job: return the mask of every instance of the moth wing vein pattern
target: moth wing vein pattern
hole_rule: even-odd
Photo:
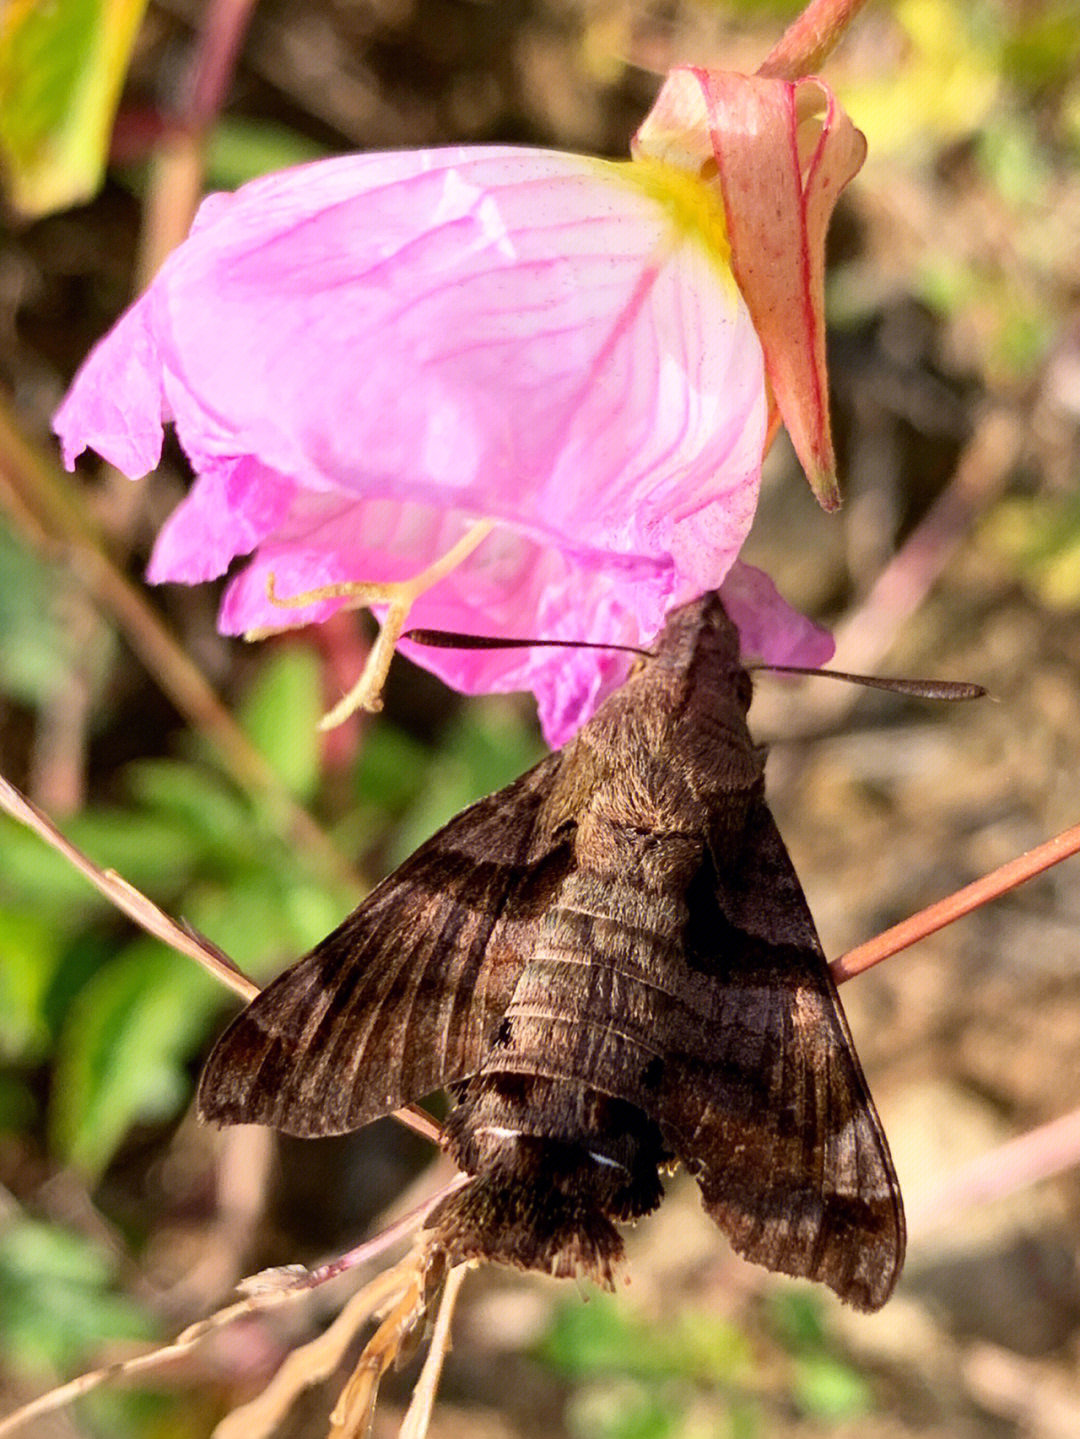
[[[534,855],[537,811],[557,758],[553,755],[506,789],[475,804],[454,819],[381,884],[335,931],[270,985],[233,1022],[215,1046],[199,1083],[201,1116],[219,1123],[264,1123],[301,1138],[348,1132],[457,1080],[477,1066],[494,1039],[550,887],[567,861],[550,847]],[[497,863],[486,853],[497,834],[502,854]]]

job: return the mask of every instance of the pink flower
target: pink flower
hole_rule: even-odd
[[[343,582],[405,580],[454,548],[480,519],[494,523],[485,539],[414,602],[409,623],[436,629],[644,643],[661,627],[666,610],[725,580],[754,515],[768,411],[760,342],[730,270],[724,211],[718,192],[698,175],[649,158],[621,164],[532,150],[454,149],[354,156],[289,170],[204,202],[190,236],[85,363],[54,420],[69,468],[88,444],[132,478],[157,466],[164,422],[171,420],[198,478],[157,539],[149,578],[194,583],[222,574],[238,556],[253,556],[226,588],[219,624],[227,634],[323,619],[344,602],[338,597],[283,611],[267,598],[268,577],[284,597]],[[562,744],[626,672],[626,657],[581,650],[440,651],[411,647],[416,660],[467,692],[532,688],[549,742]],[[766,658],[821,656],[820,640],[799,640],[804,622],[764,600],[752,605]]]

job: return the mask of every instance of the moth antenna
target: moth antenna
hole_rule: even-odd
[[[592,642],[574,639],[527,638],[513,637],[496,637],[428,629],[414,629],[404,632],[402,638],[433,647],[473,649],[500,649],[542,647],[568,647],[627,652],[650,658],[655,652],[641,647],[613,642]]]
[[[762,670],[774,673],[832,678],[912,697],[935,700],[964,701],[987,696],[987,690],[979,684],[941,680],[927,680],[859,675],[835,670],[794,666],[760,664],[747,667],[752,671]]]

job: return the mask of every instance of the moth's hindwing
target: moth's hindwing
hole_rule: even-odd
[[[651,1111],[667,1141],[700,1185],[705,1206],[741,1255],[774,1271],[821,1281],[859,1309],[877,1310],[890,1296],[904,1259],[905,1229],[899,1189],[885,1137],[857,1057],[849,1029],[797,877],[771,815],[762,799],[752,809],[737,852],[712,856],[690,888],[686,948],[688,965],[711,978],[702,1012],[684,1021],[681,1034],[672,1034],[661,1090]]]

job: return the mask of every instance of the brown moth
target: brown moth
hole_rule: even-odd
[[[672,614],[654,649],[571,742],[507,787],[460,813],[379,886],[333,933],[268,987],[229,1027],[209,1057],[198,1092],[201,1115],[219,1123],[262,1123],[301,1137],[344,1133],[445,1086],[457,1100],[446,1124],[445,1147],[472,1180],[436,1207],[428,1221],[451,1263],[474,1257],[567,1276],[581,1271],[608,1285],[624,1246],[615,1225],[649,1213],[662,1199],[661,1170],[676,1159],[696,1178],[707,1210],[740,1255],[776,1271],[821,1281],[858,1309],[876,1310],[890,1297],[904,1257],[902,1200],[887,1146],[803,893],[764,798],[763,757],[746,727],[752,682],[740,662],[738,632],[713,593]]]

